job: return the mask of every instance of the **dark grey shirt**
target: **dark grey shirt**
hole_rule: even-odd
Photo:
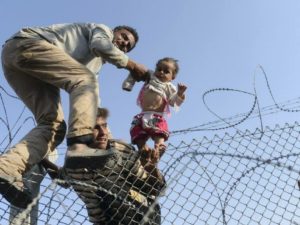
[[[135,225],[139,224],[153,203],[155,199],[166,185],[163,175],[159,178],[153,176],[147,172],[141,164],[136,152],[128,145],[118,140],[110,140],[109,150],[103,150],[103,161],[96,162],[103,168],[94,169],[90,168],[66,169],[64,171],[66,179],[70,182],[72,186],[78,195],[85,204],[88,212],[90,222],[94,224],[108,225],[117,224]],[[160,213],[159,206],[155,205],[154,212],[149,215],[150,222],[145,224],[155,225],[160,224]]]

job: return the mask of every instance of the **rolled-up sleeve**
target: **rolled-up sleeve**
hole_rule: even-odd
[[[113,38],[113,33],[109,28],[104,25],[95,25],[92,30],[90,38],[90,48],[93,53],[98,57],[101,57],[106,61],[120,68],[125,67],[127,64],[129,59],[127,55],[116,47],[112,42]]]
[[[169,87],[169,101],[168,101],[171,106],[175,107],[175,109],[179,107],[184,101],[184,98],[182,98],[177,95],[177,91],[176,87],[172,84],[170,82]]]

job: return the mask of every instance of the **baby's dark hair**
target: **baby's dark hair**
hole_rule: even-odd
[[[123,25],[121,25],[116,27],[113,29],[114,32],[122,29],[125,29],[131,33],[134,37],[135,41],[135,45],[133,46],[132,47],[133,49],[139,40],[139,36],[136,30],[136,29],[133,28],[129,26]]]
[[[177,74],[178,74],[179,70],[178,60],[175,59],[171,57],[165,57],[157,61],[156,66],[157,67],[160,63],[164,61],[173,63],[174,67],[175,67],[175,71],[174,71],[175,73],[173,78],[174,80]]]

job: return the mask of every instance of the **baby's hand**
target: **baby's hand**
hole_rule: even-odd
[[[186,91],[187,87],[187,86],[181,83],[178,83],[178,88],[177,95],[182,98],[184,98],[184,92]]]

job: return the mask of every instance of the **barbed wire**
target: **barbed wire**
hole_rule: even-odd
[[[87,197],[91,197],[101,209],[105,205],[105,209],[101,215],[107,213],[112,223],[118,221],[131,221],[125,224],[160,224],[155,219],[160,218],[162,224],[166,225],[177,224],[224,224],[229,225],[242,224],[299,224],[300,218],[300,211],[297,207],[300,197],[300,192],[297,186],[300,172],[300,164],[298,163],[300,144],[299,140],[300,126],[297,122],[291,124],[277,125],[273,127],[263,127],[263,116],[277,113],[281,111],[290,112],[298,112],[300,107],[300,97],[280,103],[276,102],[263,68],[259,66],[258,70],[262,71],[274,104],[260,108],[258,102],[254,78],[254,93],[225,88],[213,89],[204,93],[203,102],[213,114],[206,101],[206,96],[214,92],[232,91],[250,95],[254,99],[249,111],[226,118],[223,118],[216,114],[218,120],[197,126],[172,132],[172,135],[180,135],[185,133],[208,130],[213,131],[235,128],[235,133],[226,133],[221,136],[215,135],[212,139],[204,136],[186,143],[183,141],[175,145],[169,142],[168,149],[160,161],[159,166],[166,179],[166,188],[156,196],[152,196],[147,206],[135,201],[131,192],[136,192],[144,197],[156,188],[144,184],[148,182],[135,177],[139,167],[134,166],[137,162],[134,153],[130,156],[117,155],[105,162],[102,170],[93,170],[86,168],[75,172],[74,176],[82,175],[81,180],[75,179],[69,176],[65,179],[52,180],[40,172],[31,172],[29,177],[23,178],[30,184],[41,188],[32,205],[15,218],[16,224],[25,223],[29,218],[36,219],[41,224],[90,224],[92,216],[89,212],[91,206],[86,204]],[[1,104],[4,114],[0,119],[0,127],[4,127],[3,132],[0,136],[0,148],[3,152],[9,147],[11,142],[27,123],[34,120],[23,107],[13,126],[9,122],[9,114],[6,109],[4,97],[0,91]],[[239,124],[252,118],[260,118],[261,126],[253,131],[247,130],[243,131],[237,128]],[[10,206],[4,199],[0,197],[0,224],[12,221],[9,217]],[[29,215],[38,203],[39,207],[36,217]],[[17,99],[0,86],[0,90],[9,98]],[[70,184],[74,188],[64,189],[60,184]],[[41,183],[31,177],[40,177]],[[82,194],[82,190],[86,190],[88,194]],[[57,155],[63,156],[64,152]],[[60,150],[65,151],[65,147]]]
[[[291,99],[283,103],[278,103],[275,98],[269,83],[267,75],[264,69],[261,65],[258,65],[255,70],[253,77],[253,88],[254,92],[253,93],[242,90],[235,89],[229,88],[217,88],[208,90],[203,93],[202,98],[203,103],[206,109],[219,120],[208,123],[183,129],[171,131],[170,134],[171,136],[174,135],[186,134],[191,132],[208,131],[215,131],[224,130],[230,128],[234,128],[238,130],[237,126],[246,121],[254,113],[253,118],[259,118],[261,131],[263,132],[263,125],[262,112],[267,111],[265,110],[270,110],[270,107],[274,109],[268,114],[272,114],[279,111],[289,112],[291,113],[300,112],[300,104],[295,107],[291,108],[286,108],[283,106],[287,106],[286,102],[290,103]],[[234,92],[248,95],[253,97],[253,101],[249,111],[245,113],[239,114],[226,118],[220,116],[210,108],[206,100],[206,96],[216,92]],[[272,99],[274,104],[268,107],[260,108],[259,101],[256,89],[256,78],[259,70],[261,71],[267,87],[268,92]],[[299,101],[299,97],[295,100]],[[294,109],[298,107],[299,109]],[[256,106],[257,110],[255,111]]]

